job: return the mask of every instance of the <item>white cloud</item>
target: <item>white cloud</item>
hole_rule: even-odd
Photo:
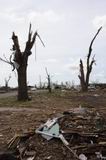
[[[54,76],[61,76],[63,74],[58,72],[54,74],[56,75]]]
[[[9,8],[5,8],[5,9],[0,11],[0,18],[4,19],[10,22],[24,23],[25,21],[35,23],[41,25],[39,26],[43,25],[43,26],[47,24],[48,26],[48,23],[56,23],[60,21],[64,18],[64,15],[62,14],[60,14],[55,11],[51,9],[49,9],[45,11],[37,11],[29,9],[30,10],[23,10],[23,8],[19,7],[13,7],[15,8],[10,7]]]
[[[78,70],[79,68],[79,66],[77,65],[70,65],[70,67],[69,68],[74,71],[74,70]]]
[[[18,8],[13,8],[15,9],[11,8],[7,8],[9,9],[6,9],[2,11],[0,11],[0,18],[1,18],[10,22],[19,22],[17,23],[22,22],[23,22],[24,18],[24,17],[21,16],[19,10],[18,12]]]
[[[96,16],[93,21],[93,23],[94,27],[98,28],[102,26],[105,28],[106,28],[106,15],[102,15],[104,16]]]
[[[49,11],[39,12],[32,11],[28,13],[28,19],[31,21],[35,21],[36,20],[40,22],[45,22],[43,21],[53,23],[57,23],[57,22],[62,20],[64,16],[62,15],[60,15],[52,10],[47,10]]]
[[[64,68],[65,68],[74,72],[78,71],[79,69],[79,58],[75,60],[72,58],[70,58],[69,61],[71,61],[71,62],[65,65],[64,64]]]
[[[78,70],[78,64],[67,64],[63,66],[65,67],[63,68],[70,70],[74,70],[72,71],[77,70]]]

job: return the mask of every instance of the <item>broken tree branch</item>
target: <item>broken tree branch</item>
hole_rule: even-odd
[[[11,65],[11,63],[9,61],[5,60],[0,57],[0,60],[6,63]]]
[[[90,57],[92,50],[92,46],[94,42],[94,41],[102,28],[103,27],[100,27],[95,35],[92,40],[89,47],[88,58],[88,62]]]
[[[37,35],[43,46],[45,47],[45,45],[40,36],[37,31]]]
[[[31,53],[29,55],[29,53],[33,46],[34,45],[37,34],[37,32],[34,33],[32,38],[32,34],[31,27],[32,27],[30,23],[28,36],[28,41],[26,42],[25,51],[24,49],[24,54],[27,54],[28,57]]]
[[[15,50],[20,53],[20,45],[19,47],[18,35],[17,37],[13,31],[12,38],[14,45],[14,50]]]

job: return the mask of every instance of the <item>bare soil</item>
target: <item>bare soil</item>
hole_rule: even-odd
[[[6,148],[7,144],[12,137],[16,134],[17,134],[29,131],[35,129],[37,129],[41,124],[46,122],[48,118],[55,117],[64,112],[65,111],[69,111],[75,108],[79,107],[79,105],[80,105],[85,108],[94,110],[94,112],[96,111],[100,113],[105,119],[106,115],[106,91],[101,90],[103,91],[95,91],[82,94],[82,93],[72,91],[57,91],[50,94],[47,92],[36,92],[30,93],[32,97],[32,100],[27,102],[17,102],[16,98],[16,94],[9,93],[5,95],[5,93],[1,94],[0,101],[0,148],[1,152],[4,148]],[[41,135],[35,135],[32,139],[31,143],[34,145],[36,152],[36,160],[48,160],[46,159],[55,160],[65,160],[74,159],[73,156],[65,147],[61,142],[61,141],[54,139],[50,141],[48,141],[42,138]]]

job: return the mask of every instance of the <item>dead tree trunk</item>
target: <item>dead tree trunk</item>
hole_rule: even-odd
[[[31,50],[35,42],[36,36],[37,36],[37,32],[34,33],[33,38],[32,36],[31,25],[30,23],[28,38],[28,40],[27,40],[24,52],[21,52],[20,47],[18,40],[18,35],[17,37],[13,31],[13,33],[12,37],[13,43],[14,59],[13,61],[15,62],[13,63],[15,68],[16,68],[18,76],[18,100],[28,100],[27,82],[27,65],[28,57],[32,54]]]
[[[88,90],[89,83],[90,75],[91,74],[93,65],[95,62],[94,56],[93,56],[91,61],[90,61],[92,50],[92,46],[94,41],[102,28],[103,27],[100,27],[92,40],[89,47],[89,51],[87,56],[86,69],[86,74],[84,71],[83,61],[80,59],[80,66],[79,64],[80,71],[80,75],[78,75],[78,76],[80,80],[81,89],[83,92],[87,92]]]
[[[18,39],[18,37],[13,31],[12,38],[13,42],[13,46],[12,50],[13,52],[11,56],[10,55],[10,59],[9,61],[5,58],[7,60],[5,60],[1,58],[0,59],[1,60],[12,65],[13,66],[13,70],[15,69],[17,70],[18,78],[18,100],[27,100],[29,99],[28,95],[27,84],[27,65],[29,56],[32,54],[31,50],[35,42],[36,38],[36,36],[38,36],[42,43],[44,46],[44,44],[41,39],[37,32],[35,32],[32,36],[31,24],[30,24],[28,36],[28,40],[27,40],[24,52],[21,51]]]
[[[28,98],[27,84],[27,67],[23,66],[22,67],[21,66],[19,70],[17,70],[18,74],[18,100],[27,100]]]
[[[49,93],[53,92],[52,91],[51,86],[51,78],[50,74],[48,74],[47,68],[45,68],[47,76],[48,84],[47,88],[48,88]]]

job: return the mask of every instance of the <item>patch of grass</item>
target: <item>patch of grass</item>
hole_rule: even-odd
[[[18,101],[16,97],[13,96],[11,97],[6,98],[8,97],[5,98],[0,98],[0,107],[30,107],[32,103],[32,101]]]

